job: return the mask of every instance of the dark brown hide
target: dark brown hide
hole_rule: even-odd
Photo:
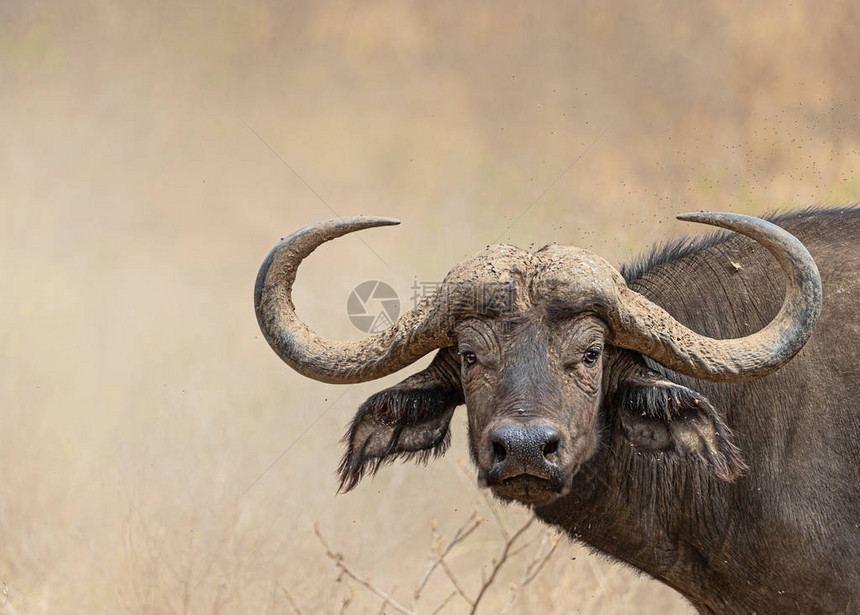
[[[543,301],[528,267],[509,265],[490,249],[467,265],[511,288],[507,299],[480,314],[456,309],[444,338],[452,341],[426,370],[370,398],[359,411],[347,437],[347,452],[341,465],[342,488],[348,489],[388,460],[411,456],[422,461],[445,450],[453,409],[465,399],[469,414],[470,446],[480,473],[499,497],[530,503],[540,518],[565,530],[569,535],[674,587],[704,613],[860,613],[860,324],[855,313],[860,291],[860,208],[803,211],[771,219],[803,242],[816,262],[822,281],[823,307],[815,332],[793,359],[773,373],[744,382],[726,382],[706,369],[694,377],[672,372],[642,351],[622,345],[600,301],[581,304],[568,292],[569,302]],[[745,237],[721,233],[708,238],[672,244],[621,270],[627,288],[662,309],[682,327],[722,341],[756,335],[781,311],[786,279],[765,249]],[[492,482],[493,470],[505,456],[491,446],[493,436],[511,425],[561,433],[561,446],[544,457],[560,478],[551,484],[537,465],[511,481]],[[469,271],[460,267],[456,280],[469,280]],[[526,264],[542,257],[540,252],[520,259]],[[518,471],[496,472],[502,479]]]

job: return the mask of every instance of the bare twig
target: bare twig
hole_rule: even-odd
[[[557,535],[551,535],[548,529],[543,535],[539,545],[532,560],[526,568],[520,581],[511,588],[509,600],[500,613],[502,615],[507,612],[514,603],[519,594],[522,589],[533,581],[551,558],[560,542],[560,537]],[[549,550],[544,553],[544,546],[548,537],[551,544]]]
[[[315,524],[314,528],[316,536],[325,550],[327,555],[343,573],[375,594],[397,610],[407,615],[414,615],[412,611],[399,603],[390,596],[353,571],[344,563],[342,554],[332,551],[322,535],[318,524]]]
[[[441,612],[446,605],[457,593],[456,591],[451,591],[446,597],[439,605],[430,615],[436,615]]]
[[[385,613],[385,607],[387,603],[387,602],[383,601],[378,612],[378,615],[384,615]],[[396,591],[397,585],[393,586],[391,590],[391,594],[392,594]]]
[[[532,542],[528,542],[515,549],[512,549],[508,556],[511,559],[528,549],[533,543]]]
[[[473,513],[467,520],[456,532],[453,538],[444,549],[440,551],[438,547],[434,547],[433,550],[435,557],[428,567],[428,569],[423,579],[414,592],[412,604],[414,609],[415,605],[418,601],[432,574],[450,552],[456,545],[461,543],[473,533],[484,521],[484,520],[477,515],[477,511]],[[442,538],[438,534],[434,524],[431,528],[434,541],[436,543],[437,538]]]
[[[454,586],[458,594],[470,605],[474,606],[475,600],[471,599],[462,587],[456,577],[453,573],[444,559],[440,558],[438,561],[446,575]]]
[[[315,524],[315,532],[327,555],[339,569],[338,583],[348,577],[382,599],[380,613],[384,612],[387,605],[406,615],[416,615],[418,604],[434,572],[440,567],[454,590],[449,592],[431,615],[441,613],[457,595],[470,606],[469,615],[476,614],[491,586],[499,579],[501,570],[518,556],[528,550],[535,549],[528,563],[523,560],[520,581],[511,585],[509,599],[502,612],[507,612],[516,600],[520,591],[534,580],[552,557],[560,541],[559,536],[547,531],[526,540],[524,538],[536,519],[532,515],[512,534],[508,532],[494,503],[485,497],[486,503],[497,523],[500,531],[505,540],[501,554],[491,562],[489,567],[482,567],[480,573],[480,584],[476,596],[472,598],[463,579],[454,572],[447,559],[455,547],[464,543],[485,521],[475,510],[449,540],[439,532],[435,520],[431,525],[431,546],[427,570],[413,591],[411,607],[407,608],[392,598],[393,590],[388,594],[360,575],[345,563],[343,555],[332,550],[321,533],[319,525]],[[344,601],[342,607],[343,611],[352,601],[354,596]]]
[[[506,543],[500,558],[495,563],[490,575],[483,584],[472,606],[470,615],[474,615],[476,613],[481,600],[494,581],[498,573],[508,560],[512,547],[517,541],[531,526],[536,518],[532,517],[516,531]]]
[[[347,586],[350,592],[349,596],[345,597],[342,602],[340,611],[340,615],[344,615],[346,612],[349,606],[355,597],[355,593],[354,589],[352,585],[348,583]],[[382,606],[384,607],[385,602]]]
[[[538,558],[539,550],[536,554],[531,564],[527,567],[525,575],[520,584],[520,588],[532,582],[544,567],[556,550],[560,542],[560,536],[554,536],[551,540],[552,545],[550,548],[542,557]]]
[[[290,606],[297,615],[303,615],[302,611],[299,607],[294,598],[287,588],[283,587],[279,582],[278,586]]]

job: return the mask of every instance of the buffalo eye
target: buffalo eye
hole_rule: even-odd
[[[477,358],[474,352],[468,351],[464,351],[460,353],[464,364],[468,366],[471,366],[477,363]]]
[[[583,362],[588,366],[593,366],[597,361],[601,354],[601,349],[598,347],[590,347],[583,355]]]

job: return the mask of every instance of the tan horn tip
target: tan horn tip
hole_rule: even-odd
[[[375,226],[386,226],[397,225],[401,224],[401,220],[394,218],[384,217],[368,216],[370,217],[363,216],[358,217],[362,220],[372,224]]]
[[[738,232],[740,232],[736,225],[739,223],[751,223],[758,227],[764,226],[770,227],[774,225],[765,220],[751,216],[742,214],[723,212],[704,211],[684,213],[676,215],[677,220],[705,224],[724,228]]]
[[[683,221],[698,222],[702,222],[709,219],[713,219],[717,212],[700,211],[698,212],[692,212],[677,214],[676,219]]]

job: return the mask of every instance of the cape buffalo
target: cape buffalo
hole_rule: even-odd
[[[571,536],[658,579],[679,591],[702,613],[860,613],[860,322],[856,316],[860,297],[860,208],[806,210],[765,220],[726,213],[687,214],[679,217],[736,231],[669,244],[617,271],[596,254],[555,244],[534,252],[493,244],[452,269],[435,295],[401,317],[388,331],[353,343],[319,337],[296,317],[290,293],[300,261],[322,243],[356,230],[398,223],[386,218],[345,218],[318,223],[295,232],[272,250],[259,272],[255,292],[257,319],[270,345],[285,362],[305,376],[331,383],[363,382],[387,375],[438,349],[430,367],[369,398],[359,409],[346,437],[347,450],[340,467],[341,489],[351,490],[362,477],[397,457],[424,459],[443,453],[449,441],[449,422],[457,405],[467,405],[470,447],[480,482],[498,497],[531,506],[538,517],[565,530]]]

